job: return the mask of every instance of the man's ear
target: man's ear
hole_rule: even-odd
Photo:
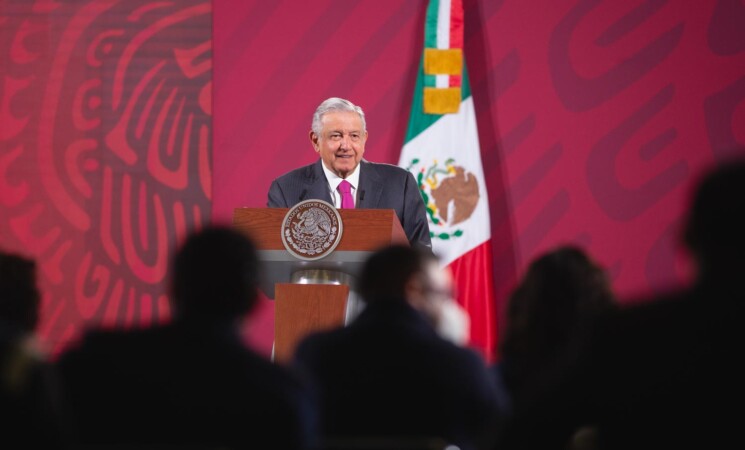
[[[416,309],[422,309],[425,305],[426,301],[424,297],[423,286],[422,281],[417,275],[413,276],[406,282],[404,287],[406,299],[405,299],[410,305]]]
[[[421,275],[412,277],[405,285],[406,296],[406,300],[409,305],[420,313],[430,324],[435,325],[439,322],[440,310],[440,305],[432,301],[429,295],[426,282],[422,279]]]
[[[320,150],[318,141],[319,137],[315,132],[311,130],[309,133],[309,138],[316,152],[319,152]]]

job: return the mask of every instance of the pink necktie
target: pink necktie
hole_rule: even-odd
[[[337,189],[341,195],[341,208],[344,209],[348,208],[353,209],[355,206],[353,197],[351,193],[351,184],[346,180],[342,180]]]

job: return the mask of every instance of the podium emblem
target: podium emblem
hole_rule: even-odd
[[[342,235],[343,227],[340,215],[334,206],[322,200],[305,200],[292,207],[287,213],[282,223],[281,235],[283,244],[289,253],[299,259],[310,261],[323,258],[332,252],[338,244]]]

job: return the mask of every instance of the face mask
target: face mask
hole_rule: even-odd
[[[449,299],[441,303],[439,319],[436,328],[439,335],[445,339],[450,341],[457,345],[465,346],[468,340],[470,332],[470,320],[468,315],[464,309],[453,299]]]

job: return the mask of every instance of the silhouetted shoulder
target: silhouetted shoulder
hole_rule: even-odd
[[[205,329],[171,326],[132,332],[89,332],[79,344],[64,354],[58,363],[66,396],[79,433],[76,439],[83,443],[111,442],[112,436],[126,435],[125,441],[135,443],[208,443],[219,435],[220,443],[233,447],[255,444],[257,448],[268,448],[276,444],[278,448],[302,448],[309,442],[314,431],[313,402],[304,384],[289,371],[272,363],[243,345],[236,333],[228,327],[211,328],[205,323]],[[275,433],[280,427],[286,431],[281,434]]]

